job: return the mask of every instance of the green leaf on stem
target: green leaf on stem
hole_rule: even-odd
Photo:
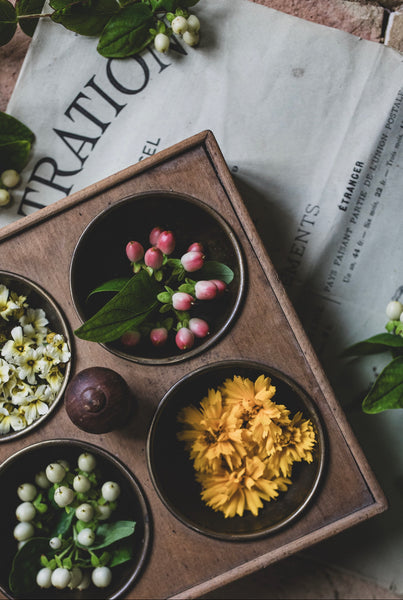
[[[49,538],[38,538],[30,538],[20,549],[16,554],[14,558],[9,576],[9,585],[10,589],[16,597],[22,598],[32,594],[32,590],[35,590],[37,586],[36,581],[36,576],[40,566],[40,558],[42,554],[49,554],[50,550],[49,545]]]
[[[122,542],[119,546],[110,553],[111,556],[110,561],[108,566],[111,568],[124,563],[132,559],[133,557],[133,544],[129,542]]]
[[[28,161],[30,150],[35,137],[32,131],[17,119],[6,113],[0,111],[0,163],[2,166],[2,170],[9,169],[14,169],[20,172]]]
[[[372,414],[378,413],[390,409],[394,409],[403,408],[403,356],[399,356],[390,362],[383,370],[376,380],[368,395],[363,399],[362,408],[365,413]]]
[[[121,291],[131,278],[126,277],[124,278],[116,278],[108,281],[102,284],[90,292],[88,298],[96,293],[105,292],[117,292]]]
[[[105,523],[99,526],[96,531],[96,543],[88,548],[92,551],[106,547],[120,540],[130,536],[135,532],[136,521],[121,520],[115,522]]]
[[[51,0],[50,5],[55,11],[51,17],[52,21],[59,23],[68,29],[84,36],[99,36],[111,17],[119,11],[119,6],[115,0],[93,0],[87,3],[74,2],[72,3],[68,0]]]
[[[26,15],[40,14],[42,10],[44,4],[44,0],[17,0],[15,5],[17,16],[20,17]],[[18,20],[18,21],[21,28],[24,33],[29,36],[32,37],[36,27],[39,20],[38,18],[22,18]]]
[[[155,23],[155,18],[151,9],[148,5],[141,3],[135,3],[124,7],[108,21],[101,35],[97,48],[98,52],[103,56],[109,58],[122,58],[134,55],[144,49],[151,41],[153,37],[149,30]]]
[[[83,340],[105,343],[116,340],[126,331],[141,324],[158,304],[156,297],[160,289],[157,283],[144,271],[143,271],[131,277],[123,288],[93,316],[75,331],[75,335]]]
[[[342,354],[343,357],[360,356],[375,354],[388,351],[392,351],[398,349],[403,349],[403,338],[391,333],[381,333],[353,345],[346,349]]]
[[[202,268],[195,273],[199,279],[218,279],[224,281],[228,285],[234,279],[234,274],[231,268],[224,264],[217,261],[208,261],[204,263]]]
[[[16,31],[17,25],[17,18],[16,11],[12,3],[7,0],[0,0],[0,46],[7,44],[13,37]]]

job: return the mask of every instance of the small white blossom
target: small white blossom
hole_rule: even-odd
[[[16,358],[17,358],[23,355],[28,347],[34,343],[30,339],[25,337],[21,326],[15,326],[11,331],[12,340],[8,340],[4,345],[1,352],[2,356],[9,362],[14,362]]]
[[[13,373],[13,369],[11,367],[8,362],[1,358],[0,359],[0,383],[3,384],[8,382]]]
[[[61,387],[64,379],[64,375],[59,369],[57,365],[53,365],[45,376],[45,379],[48,383],[53,391],[53,392],[57,393]]]
[[[27,348],[26,352],[21,356],[16,359],[17,366],[17,372],[19,376],[22,380],[27,380],[29,384],[33,385],[37,383],[36,375],[41,371],[41,353],[37,349]]]
[[[65,363],[69,361],[71,356],[68,346],[63,336],[59,334],[55,334],[52,339],[50,343],[51,347],[56,348],[60,362]]]
[[[23,330],[25,337],[30,339],[36,347],[41,347],[44,345],[46,338],[46,330],[44,331],[35,329],[32,324],[28,324],[23,326]]]
[[[0,315],[4,320],[8,321],[8,317],[11,316],[14,310],[19,308],[18,304],[9,299],[9,289],[4,285],[0,284]]]
[[[17,431],[24,429],[26,426],[26,421],[17,413],[13,413],[9,415],[0,415],[0,434],[6,434],[10,432],[10,429]]]
[[[46,333],[47,328],[46,327],[49,322],[43,309],[28,308],[24,314],[19,320],[20,323],[23,327],[27,325],[32,325],[35,330],[40,332]]]

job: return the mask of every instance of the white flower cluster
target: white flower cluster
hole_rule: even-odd
[[[18,431],[23,429],[48,411],[63,383],[65,367],[71,356],[67,343],[62,335],[52,332],[48,326],[49,322],[43,309],[37,309],[29,307],[26,296],[21,296],[10,290],[4,284],[0,285],[0,434],[7,434],[11,430]]]

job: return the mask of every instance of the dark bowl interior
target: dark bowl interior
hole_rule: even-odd
[[[244,286],[244,266],[240,247],[233,231],[218,213],[200,201],[192,197],[172,192],[152,191],[124,198],[103,211],[85,229],[76,246],[71,264],[70,281],[72,297],[80,319],[85,321],[99,310],[111,296],[103,293],[87,297],[92,290],[108,279],[131,276],[130,264],[125,255],[127,241],[138,240],[146,250],[149,246],[148,236],[153,227],[158,225],[175,233],[176,247],[172,256],[178,258],[184,253],[192,242],[197,241],[203,244],[207,260],[216,260],[229,266],[234,272],[234,279],[221,299],[198,304],[196,315],[209,321],[211,329],[209,337],[197,342],[193,348],[185,352],[178,350],[171,335],[169,343],[161,348],[154,347],[147,339],[130,351],[117,341],[105,345],[111,352],[135,362],[152,364],[176,362],[189,358],[202,351],[215,342],[228,328],[239,307]],[[197,280],[197,272],[191,276]]]
[[[299,516],[312,498],[318,486],[324,463],[324,436],[318,413],[311,400],[301,388],[284,375],[268,366],[247,361],[234,360],[217,363],[199,369],[183,378],[172,387],[163,398],[154,416],[147,440],[147,457],[149,470],[153,483],[160,498],[169,510],[182,522],[200,533],[220,539],[229,540],[249,540],[263,537],[287,525]],[[248,510],[242,517],[225,518],[221,512],[216,512],[205,504],[200,497],[201,486],[196,482],[193,467],[182,442],[178,441],[176,436],[181,427],[177,420],[178,413],[181,408],[190,404],[197,406],[210,388],[217,389],[226,379],[238,375],[254,380],[261,374],[271,377],[272,383],[277,388],[274,399],[277,403],[286,405],[292,415],[301,410],[305,418],[311,419],[317,434],[313,463],[302,462],[293,464],[292,485],[274,501],[266,502],[255,518]]]
[[[49,322],[51,329],[55,332],[63,335],[71,351],[72,349],[70,331],[66,320],[63,314],[50,294],[37,284],[25,277],[6,271],[0,271],[0,283],[19,294],[27,296],[27,302],[31,308],[41,308],[44,310]],[[66,364],[65,371],[65,375],[63,384],[57,396],[49,408],[48,412],[20,431],[11,432],[8,434],[0,435],[0,442],[9,441],[26,434],[41,424],[55,410],[63,395],[70,376],[72,359]]]
[[[140,573],[146,558],[150,541],[150,524],[147,503],[136,479],[122,463],[103,449],[79,440],[49,440],[26,447],[10,457],[0,467],[0,485],[2,492],[0,502],[2,517],[0,525],[0,537],[2,544],[2,560],[0,564],[0,589],[9,598],[16,598],[9,590],[8,581],[12,561],[16,551],[16,542],[13,537],[13,529],[16,523],[15,510],[19,502],[16,490],[19,485],[25,482],[33,482],[35,474],[49,463],[61,459],[68,460],[71,464],[76,463],[78,456],[83,452],[89,452],[95,455],[106,480],[115,480],[121,487],[121,494],[119,498],[119,519],[132,519],[136,521],[135,533],[133,538],[134,556],[132,560],[113,569],[113,578],[110,586],[102,590],[91,585],[86,591],[68,590],[58,591],[53,587],[45,590],[38,588],[25,598],[47,599],[66,598],[79,598],[91,600],[120,597],[129,590]]]

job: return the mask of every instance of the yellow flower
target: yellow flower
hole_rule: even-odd
[[[223,461],[231,468],[241,465],[242,457],[247,454],[242,442],[242,432],[238,418],[233,410],[224,407],[220,391],[208,390],[208,396],[201,401],[199,409],[193,406],[185,407],[180,413],[178,418],[186,427],[183,431],[178,433],[178,439],[185,442],[190,452],[190,456],[194,463],[195,470],[203,471],[220,469]]]
[[[310,420],[303,419],[302,413],[298,412],[284,429],[281,436],[276,440],[275,451],[270,457],[270,465],[274,472],[288,476],[291,474],[291,470],[293,462],[298,462],[305,461],[309,463],[313,461],[312,451],[316,441],[315,431]]]
[[[191,405],[183,409],[177,418],[185,427],[178,435],[178,439],[185,442],[196,473],[196,478],[202,486],[201,496],[204,502],[214,510],[223,512],[225,517],[243,516],[245,510],[256,516],[264,501],[270,501],[278,497],[280,492],[285,492],[291,484],[292,463],[301,461],[312,462],[313,458],[312,451],[316,441],[313,424],[299,413],[290,419],[290,411],[283,405],[276,404],[272,399],[276,391],[269,378],[262,375],[253,382],[249,379],[238,376],[225,380],[217,391],[210,389],[198,407]]]

